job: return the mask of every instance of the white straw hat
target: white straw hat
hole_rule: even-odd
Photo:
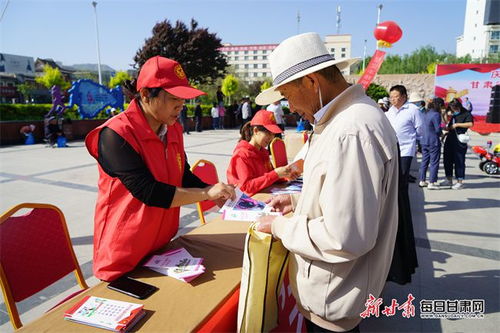
[[[424,100],[418,92],[412,92],[410,95],[408,102],[412,103],[421,101],[425,101]]]
[[[287,83],[311,73],[335,65],[341,70],[345,69],[352,65],[360,60],[359,58],[351,58],[335,60],[328,52],[323,42],[317,33],[305,33],[299,35],[293,36],[281,42],[275,50],[270,55],[269,60],[273,81],[273,86],[261,92],[255,99],[256,104],[261,105],[265,105],[275,102],[283,97],[276,88]]]

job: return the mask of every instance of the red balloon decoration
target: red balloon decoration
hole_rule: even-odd
[[[397,42],[402,36],[402,31],[398,24],[393,21],[386,21],[377,25],[374,31],[374,35],[377,40],[380,47],[391,47],[393,43]]]

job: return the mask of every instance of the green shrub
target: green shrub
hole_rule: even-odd
[[[0,121],[28,121],[43,120],[44,116],[50,111],[52,104],[0,104]],[[75,106],[72,108],[68,108],[64,113],[64,118],[76,120],[82,119]],[[212,105],[201,105],[202,109],[202,116],[210,116]],[[94,119],[104,119],[108,118],[106,110],[102,110]],[[188,104],[188,117],[194,117],[194,113],[195,105]],[[125,110],[129,104],[125,104]]]
[[[386,89],[382,86],[377,84],[371,83],[366,91],[366,94],[376,102],[380,99],[384,97],[388,97],[390,95],[389,94]]]

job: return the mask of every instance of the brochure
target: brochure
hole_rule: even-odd
[[[205,272],[205,268],[202,264],[204,258],[195,258],[191,256],[185,248],[182,248],[174,250],[168,251],[162,254],[153,256],[143,265],[157,272],[177,279],[185,282],[189,282]]]
[[[86,296],[77,304],[64,313],[64,318],[67,320],[117,332],[125,332],[138,322],[145,314],[142,304],[139,304],[108,299],[91,296]]]
[[[228,199],[224,205],[220,210],[223,215],[223,220],[246,221],[255,221],[259,217],[265,215],[282,215],[278,212],[271,212],[271,207],[266,205],[265,203],[254,199],[243,193],[240,189],[236,188],[235,190],[236,194],[236,198],[234,200]]]

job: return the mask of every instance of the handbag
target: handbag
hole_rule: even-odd
[[[260,232],[256,230],[258,223],[254,222],[250,226],[246,237],[242,271],[242,276],[240,290],[238,312],[238,332],[244,333],[249,332],[267,332],[274,328],[278,325],[278,315],[279,311],[278,298],[283,280],[288,264],[289,252],[282,244],[280,240],[273,239],[271,234]]]
[[[469,142],[471,139],[469,135],[467,134],[458,134],[458,141],[465,144]]]

